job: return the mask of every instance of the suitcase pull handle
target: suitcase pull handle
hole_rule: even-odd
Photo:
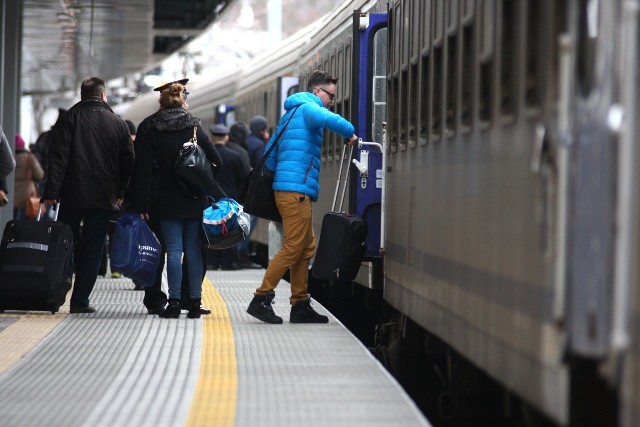
[[[44,201],[42,198],[40,201],[40,205],[37,216],[36,221],[41,221],[41,216],[43,209]],[[57,201],[55,209],[55,215],[53,221],[57,221],[59,212],[60,205],[60,201]]]

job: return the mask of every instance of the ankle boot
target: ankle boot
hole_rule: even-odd
[[[323,315],[318,314],[311,306],[311,301],[309,297],[308,299],[298,302],[292,306],[290,316],[290,323],[328,323],[328,317]]]
[[[250,304],[246,312],[258,319],[266,323],[275,324],[283,324],[283,319],[275,314],[272,307],[273,300],[275,296],[275,291],[267,294],[256,294]]]
[[[201,299],[199,298],[197,299],[190,299],[190,303],[189,310],[187,316],[189,318],[200,318],[201,314]]]
[[[169,298],[168,304],[163,313],[159,314],[159,317],[164,318],[178,318],[180,314],[180,300],[175,298]]]

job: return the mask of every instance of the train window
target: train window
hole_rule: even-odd
[[[433,48],[433,58],[434,62],[433,66],[432,95],[432,100],[431,133],[433,138],[435,139],[439,138],[441,129],[442,111],[443,77],[443,49],[441,45]]]
[[[421,40],[420,35],[420,5],[421,1],[417,0],[413,0],[412,9],[411,41],[411,61],[417,61],[420,51],[420,44]]]
[[[435,0],[435,3],[433,13],[431,17],[433,28],[433,43],[437,44],[442,42],[442,38],[444,31],[444,4],[445,0]]]
[[[505,116],[510,117],[515,114],[515,100],[516,90],[515,86],[516,80],[517,51],[518,19],[516,2],[512,0],[502,0],[502,16],[501,23],[502,35],[501,40],[502,44],[501,55],[501,73],[500,80],[501,84],[500,99],[500,112]]]
[[[429,98],[430,94],[430,87],[429,83],[430,71],[430,57],[427,52],[422,58],[420,81],[420,87],[421,89],[419,98],[421,103],[420,112],[420,125],[419,136],[421,144],[426,144],[428,141],[428,134],[429,112],[430,102]]]
[[[424,0],[422,1],[418,1],[415,3],[419,3],[421,8],[419,21],[422,25],[421,29],[422,35],[422,53],[427,55],[431,44],[431,21],[430,17],[432,12],[432,0]]]
[[[480,61],[478,81],[479,87],[479,94],[478,117],[484,128],[488,127],[492,120],[494,88],[494,76],[495,12],[495,5],[493,0],[482,0],[481,8],[481,30],[480,34],[481,38],[480,49]]]
[[[409,77],[410,79],[409,91],[412,95],[408,97],[409,106],[408,129],[409,127],[408,138],[408,143],[409,147],[415,147],[417,144],[417,117],[419,105],[419,86],[418,63],[416,62],[411,64]]]
[[[446,66],[448,71],[445,74],[446,82],[446,124],[447,136],[451,136],[455,133],[456,121],[457,88],[458,65],[457,57],[458,47],[458,37],[456,33],[448,37],[447,49],[448,57]]]
[[[352,61],[350,39],[349,43],[345,45],[345,71],[344,78],[346,83],[343,89],[343,95],[345,99],[350,99],[350,96],[354,82],[352,81],[352,77],[351,72],[352,74],[351,61]],[[348,109],[345,113],[349,114],[352,112]]]
[[[387,28],[376,31],[373,40],[373,50],[374,54],[373,61],[373,84],[372,93],[373,97],[372,108],[372,123],[371,136],[373,141],[382,143],[382,124],[385,120],[386,116],[386,101],[387,97],[386,88],[387,58]]]
[[[389,123],[388,128],[390,132],[389,144],[390,152],[393,153],[397,151],[398,144],[399,126],[397,114],[399,101],[399,80],[398,76],[394,76],[389,81],[389,97],[392,101],[389,110]]]
[[[330,136],[332,141],[332,145],[334,149],[334,160],[339,160],[341,153],[342,149],[342,145],[341,141],[342,137],[335,133],[331,131]],[[337,103],[334,108],[334,112],[339,115],[343,117],[343,103]]]
[[[468,24],[472,21],[474,14],[474,6],[475,0],[462,0],[462,13],[461,22],[464,24]]]
[[[410,102],[408,72],[406,69],[402,71],[400,82],[401,88],[398,117],[398,122],[400,133],[399,145],[401,150],[405,150],[407,147],[407,141],[408,137],[407,132],[407,113],[408,105]]]
[[[343,93],[346,91],[348,83],[349,78],[344,73],[344,52],[342,48],[340,48],[337,53],[337,72],[333,75],[340,78],[338,79],[342,84],[338,84],[336,88],[335,101],[340,102],[343,98]]]
[[[598,2],[593,0],[580,0],[577,8],[579,12],[577,33],[576,66],[578,87],[582,95],[586,97],[591,91],[594,84],[595,74],[595,51],[598,34]]]
[[[402,24],[402,33],[401,48],[402,50],[401,65],[404,66],[408,63],[409,57],[409,52],[411,39],[410,26],[411,21],[410,18],[411,9],[409,4],[411,0],[404,0],[402,3],[402,13],[403,17]]]
[[[458,11],[458,7],[459,5],[458,0],[448,0],[447,2],[448,12],[447,10],[448,20],[448,25],[447,30],[449,33],[457,31]]]
[[[473,63],[474,29],[473,20],[469,20],[467,24],[463,26],[462,37],[462,50],[461,91],[461,109],[460,114],[461,124],[465,132],[470,130],[472,126],[472,113],[473,91],[474,76]]]
[[[527,48],[525,52],[526,56],[525,97],[526,104],[531,107],[539,107],[541,103],[539,87],[541,68],[541,62],[540,58],[541,50],[539,47],[542,43],[540,28],[543,28],[544,23],[543,18],[543,3],[538,1],[529,1],[527,5]]]

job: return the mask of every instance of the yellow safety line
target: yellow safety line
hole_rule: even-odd
[[[58,313],[54,314],[34,313],[21,314],[19,313],[8,313],[0,314],[0,317],[19,317],[19,319],[10,325],[0,333],[0,374],[7,370],[17,362],[56,327],[69,313]]]
[[[202,356],[199,377],[186,426],[191,427],[201,426],[212,427],[234,426],[237,394],[237,365],[233,332],[229,314],[222,298],[209,280],[205,278],[203,285],[202,294],[203,305],[212,309],[212,313],[201,317],[204,330]]]

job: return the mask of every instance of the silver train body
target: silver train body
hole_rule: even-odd
[[[583,419],[608,419],[607,425],[640,426],[640,268],[640,190],[639,109],[640,45],[639,0],[407,0],[379,1],[349,0],[327,16],[230,76],[221,89],[219,79],[192,89],[191,110],[207,123],[213,122],[219,105],[235,105],[235,120],[249,121],[254,114],[266,115],[272,129],[281,113],[282,100],[293,90],[305,90],[307,72],[320,67],[340,77],[334,110],[354,122],[360,119],[357,91],[375,83],[354,64],[355,41],[369,14],[387,15],[385,86],[384,117],[387,132],[371,131],[384,147],[384,208],[379,256],[366,259],[355,284],[373,293],[377,288],[400,319],[411,320],[558,425],[582,425]],[[331,209],[343,141],[328,133],[323,147],[321,196],[314,208],[317,237],[323,214]],[[612,404],[602,408],[583,394],[588,387],[600,388]],[[343,210],[352,210],[355,204],[353,188]],[[262,244],[268,241],[264,230],[255,236]],[[352,171],[354,187],[359,181],[358,171]]]

